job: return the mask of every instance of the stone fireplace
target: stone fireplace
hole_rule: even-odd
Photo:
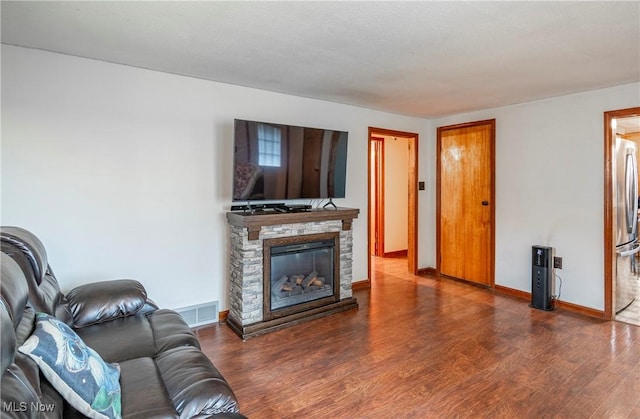
[[[352,295],[352,241],[351,222],[359,214],[357,209],[340,208],[336,210],[315,210],[292,213],[277,213],[265,211],[256,213],[234,212],[226,213],[230,228],[231,249],[230,256],[230,308],[227,323],[239,336],[245,339],[288,326],[328,315],[336,312],[357,308],[357,301]]]

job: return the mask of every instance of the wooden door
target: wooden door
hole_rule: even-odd
[[[438,128],[437,155],[438,186],[437,191],[437,253],[439,273],[445,275],[492,287],[494,283],[494,225],[495,205],[494,180],[495,120],[490,120]]]

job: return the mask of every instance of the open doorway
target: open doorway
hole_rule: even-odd
[[[604,116],[605,146],[605,224],[604,238],[605,260],[605,318],[640,325],[640,257],[638,241],[638,177],[637,156],[640,149],[640,108],[627,109],[605,112]]]
[[[413,274],[417,274],[417,218],[418,160],[417,156],[418,134],[370,127],[369,132],[368,161],[368,277],[372,279],[372,263],[376,258],[393,257],[406,257],[406,271]]]

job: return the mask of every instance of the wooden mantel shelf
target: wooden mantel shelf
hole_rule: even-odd
[[[250,213],[241,211],[227,212],[227,220],[229,224],[241,227],[246,227],[248,231],[248,240],[257,240],[262,226],[289,224],[321,221],[342,220],[342,230],[351,230],[352,219],[357,218],[360,209],[339,207],[336,209],[313,209],[308,211],[287,213],[269,212]]]

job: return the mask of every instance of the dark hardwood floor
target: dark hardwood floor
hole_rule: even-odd
[[[224,324],[203,328],[197,332],[205,352],[230,383],[240,402],[242,412],[251,419],[276,418],[640,418],[640,327],[616,322],[605,322],[563,311],[546,312],[530,308],[526,301],[494,294],[487,290],[452,280],[413,276],[406,273],[406,259],[377,259],[371,290],[355,291],[360,308],[243,341]]]

